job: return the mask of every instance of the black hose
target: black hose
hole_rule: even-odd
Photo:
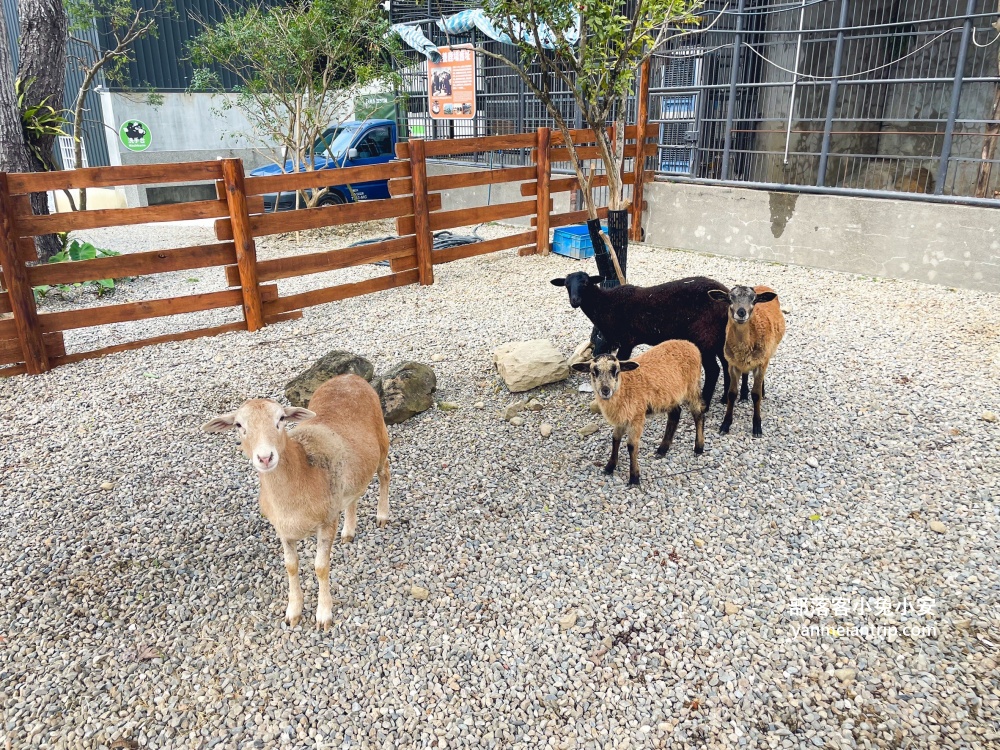
[[[447,230],[439,231],[433,235],[433,249],[438,250],[482,242],[483,238],[477,234],[478,226],[471,235],[457,234]],[[373,244],[399,238],[394,236],[384,236],[358,241],[349,245],[351,247]],[[390,265],[388,260],[374,262],[373,265],[384,266]]]

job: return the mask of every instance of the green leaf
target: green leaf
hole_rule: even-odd
[[[822,519],[821,515],[817,514],[812,514],[814,515],[809,516],[809,520],[812,521],[818,521],[822,520]]]

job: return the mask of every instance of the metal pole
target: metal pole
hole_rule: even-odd
[[[935,194],[942,196],[946,180],[953,139],[955,122],[960,101],[964,70],[973,22],[972,16],[976,7],[976,0],[968,0],[959,53],[953,85],[951,102],[944,137],[938,172],[936,178]]]
[[[789,153],[792,124],[797,91],[798,74],[804,25],[804,16],[806,4],[806,0],[802,0],[798,37],[797,38],[795,60],[793,68],[794,69],[786,132],[786,140],[785,144],[783,164],[787,166]]]
[[[825,185],[833,119],[836,111],[836,107],[844,41],[844,28],[848,20],[849,0],[841,0],[839,24],[829,91],[829,98],[823,134],[817,180],[817,186]]]
[[[732,56],[732,67],[729,88],[729,105],[727,115],[724,146],[721,173],[721,179],[726,180],[729,176],[730,158],[732,143],[732,133],[736,103],[736,94],[741,62],[742,44],[742,34],[744,23],[745,0],[739,0],[737,21],[735,30],[736,34]]]

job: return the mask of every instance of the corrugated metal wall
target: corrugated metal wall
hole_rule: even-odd
[[[235,10],[247,4],[238,0],[174,0],[173,11],[170,17],[160,19],[158,25],[159,29],[157,37],[148,37],[136,43],[134,61],[129,65],[128,87],[134,90],[149,90],[181,92],[189,89],[193,69],[189,59],[188,44],[202,30],[204,23],[213,24],[220,22],[225,12]],[[218,70],[219,76],[226,90],[233,90],[237,83],[226,71]],[[157,0],[132,0],[136,7],[154,8]],[[262,5],[277,5],[282,0],[263,0]],[[109,88],[117,90],[113,83]],[[101,28],[102,35],[107,29]]]
[[[16,0],[2,0],[2,10],[7,37],[6,43],[12,52],[12,58],[15,69],[18,63],[19,56],[18,55],[17,42],[19,26],[17,6]]]
[[[110,164],[105,136],[99,97],[91,90],[86,96],[83,130],[85,147],[87,154],[89,166],[106,166]],[[6,41],[11,52],[13,64],[16,68],[19,59],[18,48],[19,26],[17,4],[17,0],[2,0],[2,10],[8,37]],[[71,110],[75,103],[75,98],[83,79],[83,74],[74,60],[68,59],[66,69],[66,85],[63,103],[64,108]],[[69,57],[75,54],[83,56],[84,46],[71,41],[68,48]],[[90,42],[96,44],[98,40],[96,29],[85,35]],[[103,83],[102,79],[94,83]]]
[[[87,154],[89,167],[110,165],[100,99],[93,87],[104,85],[104,76],[99,73],[85,99],[83,121],[84,142]],[[82,43],[71,40],[68,46],[68,54],[65,101],[68,108],[73,108],[75,95],[83,81],[83,73],[72,59],[73,54],[85,58],[89,51]],[[99,40],[96,29],[90,29],[84,37],[92,44],[97,45]]]

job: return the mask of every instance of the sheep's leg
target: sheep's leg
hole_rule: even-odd
[[[703,403],[689,403],[689,407],[693,416],[696,430],[696,438],[694,451],[696,455],[701,455],[704,450],[704,418],[705,408]]]
[[[627,360],[631,358],[634,345],[632,344],[624,344],[619,347],[616,356],[618,360],[622,361]]]
[[[281,539],[289,587],[289,597],[285,620],[289,626],[296,627],[301,617],[303,606],[303,597],[299,579],[297,541]]]
[[[764,384],[764,379],[768,364],[766,362],[754,371],[754,379],[752,395],[754,411],[753,418],[753,437],[763,437],[761,411],[761,402],[763,398]]]
[[[719,429],[721,434],[728,434],[732,424],[733,418],[733,413],[737,395],[740,379],[740,374],[736,367],[729,365],[730,379],[730,386],[726,394],[726,400],[727,406],[726,413]]]
[[[616,469],[621,445],[621,440],[625,432],[624,427],[619,427],[615,426],[613,430],[612,441],[612,449],[610,458],[604,468],[604,473],[609,475],[614,473]]]
[[[640,481],[640,475],[638,459],[638,449],[644,426],[645,416],[644,414],[628,426],[627,431],[627,440],[630,462],[629,485],[638,485]]]
[[[353,502],[348,505],[344,513],[345,518],[344,525],[341,536],[341,540],[342,544],[350,544],[353,540],[355,536],[357,523],[357,509],[360,498],[356,498]]]
[[[702,392],[702,398],[705,404],[711,404],[715,389],[719,378],[720,370],[719,366],[714,355],[708,353],[703,359],[702,363],[705,374],[705,380]],[[728,370],[724,370],[724,390],[728,388]]]
[[[661,443],[656,452],[657,457],[663,457],[671,446],[677,429],[681,413],[681,407],[679,405],[670,411],[667,426]]]
[[[740,401],[747,401],[749,397],[749,373],[743,373],[742,380],[740,390]]]
[[[390,519],[389,510],[389,491],[390,473],[389,460],[386,456],[378,468],[379,490],[379,499],[377,507],[377,526],[381,528],[387,525]]]
[[[317,534],[317,546],[315,562],[315,569],[318,585],[318,601],[316,615],[316,626],[324,630],[328,630],[332,623],[332,600],[329,582],[331,550],[336,535],[340,514],[336,514],[333,523],[320,527]]]
[[[719,355],[718,359],[721,364],[721,370],[723,378],[723,382],[722,393],[720,397],[720,403],[726,405],[731,380],[730,375],[729,364],[727,360],[723,355]],[[712,393],[705,399],[703,390],[703,400],[707,409],[711,406],[712,400],[712,396],[714,396],[714,387]],[[713,368],[716,360],[712,359]]]

